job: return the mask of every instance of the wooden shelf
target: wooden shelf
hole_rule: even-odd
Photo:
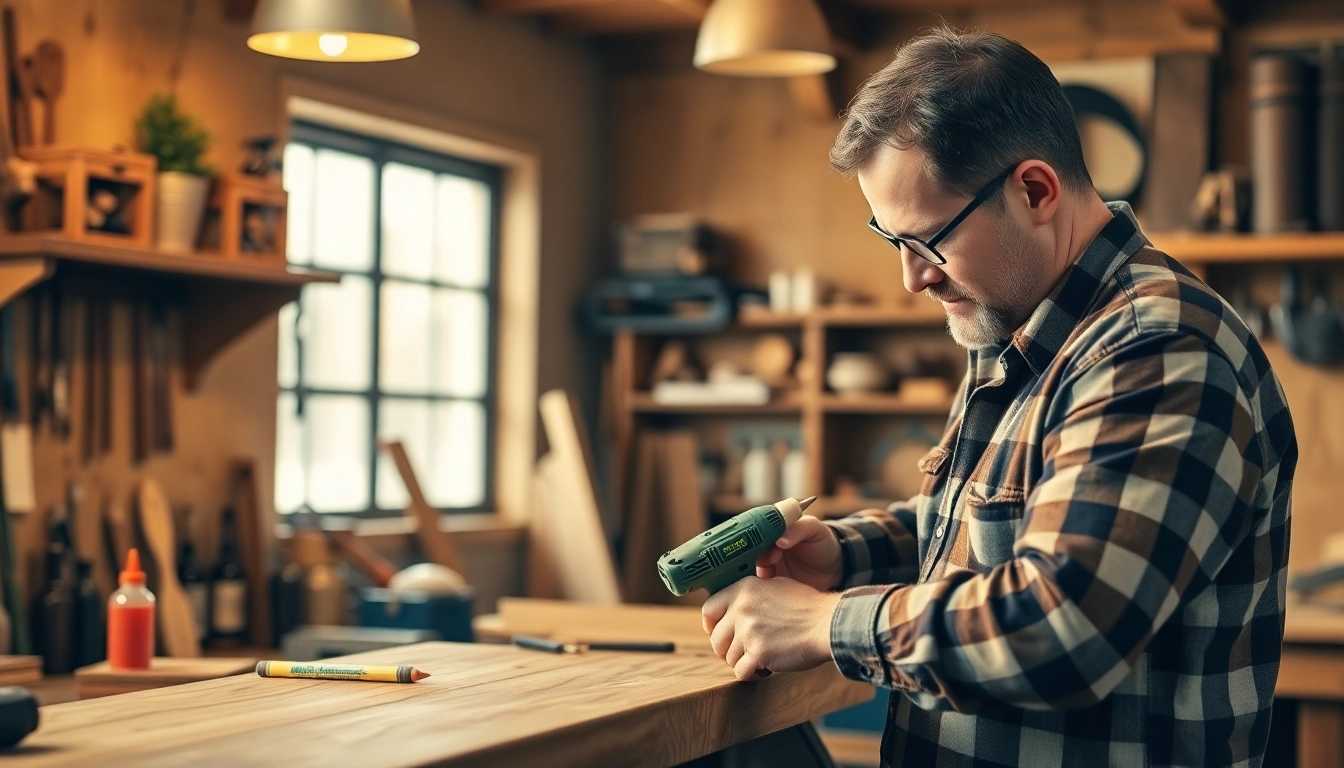
[[[857,395],[841,395],[829,394],[822,397],[822,410],[828,413],[857,414],[935,415],[946,415],[951,409],[952,403],[950,398],[944,401],[911,401],[896,394],[874,393]]]
[[[1344,233],[1337,232],[1266,234],[1207,234],[1186,232],[1148,234],[1155,247],[1182,262],[1197,263],[1276,262],[1304,260],[1344,260]]]
[[[65,288],[75,293],[118,300],[162,302],[182,309],[182,363],[186,385],[193,388],[208,361],[231,341],[297,297],[304,285],[316,282],[337,282],[340,275],[326,272],[289,269],[210,256],[169,254],[153,250],[96,244],[46,236],[0,235],[0,305],[5,305],[36,284],[49,279],[58,279]]]
[[[739,312],[738,324],[745,328],[768,329],[781,329],[798,328],[815,324],[825,327],[902,327],[939,326],[945,323],[945,313],[935,302],[921,301],[908,306],[903,305],[847,306],[824,307],[808,313],[778,313],[765,309],[750,309]]]
[[[837,497],[821,496],[808,508],[807,513],[820,518],[842,517],[864,509],[883,509],[892,504],[891,500],[865,498],[857,497]],[[745,497],[733,495],[716,495],[709,500],[709,508],[712,512],[723,515],[734,515],[761,504],[749,502]]]
[[[801,399],[797,393],[782,393],[769,403],[760,405],[747,404],[664,404],[655,402],[650,394],[646,392],[634,393],[632,405],[635,412],[640,413],[749,415],[754,414],[795,414],[801,412]]]

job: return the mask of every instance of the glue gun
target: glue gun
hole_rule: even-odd
[[[699,535],[661,556],[657,564],[660,576],[667,587],[674,595],[681,596],[703,587],[712,595],[746,576],[754,574],[757,558],[776,542],[790,524],[798,520],[814,500],[814,496],[800,502],[793,499],[786,499],[774,504],[752,508]]]

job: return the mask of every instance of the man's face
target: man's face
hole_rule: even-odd
[[[1008,338],[1027,318],[1039,302],[1047,258],[1044,243],[1034,243],[1030,228],[1014,214],[1012,200],[1002,211],[983,203],[935,247],[948,261],[943,266],[933,264],[905,247],[900,249],[905,289],[941,302],[947,315],[949,332],[959,345],[970,348],[982,347]],[[945,191],[925,174],[921,152],[914,148],[902,150],[884,144],[857,173],[860,186],[879,224],[888,233],[928,240],[970,202],[971,197]]]

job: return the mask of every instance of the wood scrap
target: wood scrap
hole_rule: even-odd
[[[637,436],[623,555],[623,570],[625,591],[628,602],[647,603],[666,602],[666,597],[670,595],[658,575],[656,567],[660,542],[664,537],[661,527],[661,517],[658,513],[660,489],[658,482],[658,456],[661,437],[658,433],[645,431]]]
[[[269,579],[269,547],[271,526],[269,516],[264,520],[256,481],[255,464],[250,458],[233,459],[231,473],[239,548],[248,588],[249,624],[250,641],[256,647],[265,647],[272,641]]]
[[[189,597],[178,579],[176,563],[176,543],[172,513],[162,489],[155,480],[147,479],[141,482],[139,493],[139,509],[142,531],[156,563],[158,572],[157,586],[154,590],[157,599],[156,615],[166,655],[176,657],[200,657],[199,634]]]
[[[547,501],[547,527],[558,534],[561,573],[574,578],[564,578],[566,590],[574,599],[598,604],[613,605],[620,603],[621,598],[611,553],[597,502],[592,464],[585,431],[577,416],[578,410],[570,395],[562,390],[552,390],[541,395],[539,406],[543,423],[554,460],[550,466],[551,480],[555,491]]]
[[[406,512],[416,523],[416,536],[429,560],[454,570],[470,583],[471,579],[456,547],[449,534],[441,529],[438,512],[429,505],[424,496],[417,478],[403,445],[396,441],[382,443],[382,447],[393,460],[406,488],[410,501]]]

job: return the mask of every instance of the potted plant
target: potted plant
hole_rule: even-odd
[[[137,141],[140,151],[157,156],[158,162],[156,228],[156,245],[160,250],[177,253],[191,253],[194,249],[210,186],[211,170],[201,162],[209,141],[209,135],[193,117],[179,113],[175,96],[159,94],[152,97],[135,123]]]

